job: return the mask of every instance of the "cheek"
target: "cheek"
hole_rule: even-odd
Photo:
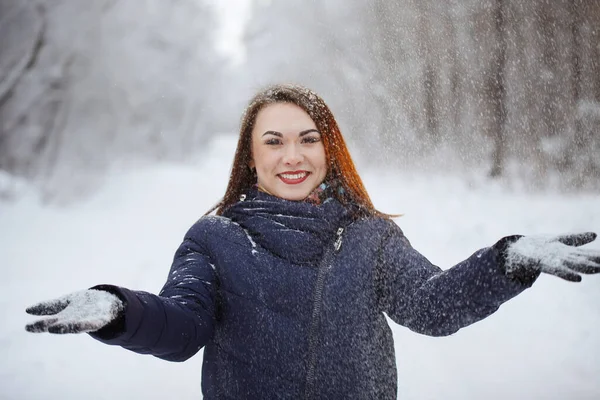
[[[316,153],[315,157],[314,158],[316,165],[317,163],[320,168],[326,168],[326,166],[327,162],[325,153],[324,148],[320,148]]]
[[[262,163],[261,162],[261,161],[264,157],[261,151],[261,147],[254,140],[252,141],[251,152],[251,157],[255,167],[256,168],[258,169]]]
[[[271,169],[276,162],[277,158],[275,152],[265,146],[253,146],[253,159],[256,170],[260,170]]]

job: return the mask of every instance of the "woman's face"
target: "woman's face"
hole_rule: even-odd
[[[313,120],[302,108],[290,103],[276,103],[266,106],[260,110],[256,118],[252,133],[252,160],[250,166],[256,168],[257,179],[259,186],[274,196],[289,200],[303,200],[324,180],[327,172],[325,151],[321,136]]]

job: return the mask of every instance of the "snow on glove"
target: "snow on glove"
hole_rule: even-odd
[[[579,247],[595,240],[597,235],[591,231],[585,233],[571,234],[556,236],[540,235],[507,237],[508,241],[505,245],[503,257],[505,269],[508,275],[519,275],[527,271],[548,273],[569,281],[578,282],[582,279],[580,274],[591,274],[600,273],[600,250],[590,249],[584,249]]]
[[[103,290],[88,289],[69,294],[60,298],[40,303],[26,309],[27,313],[39,316],[51,316],[26,325],[26,330],[30,332],[46,332],[62,334],[67,333],[77,333],[97,331],[119,317],[124,309],[123,302],[115,295]]]

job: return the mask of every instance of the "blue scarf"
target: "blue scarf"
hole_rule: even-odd
[[[317,265],[323,254],[325,246],[332,244],[337,228],[350,224],[353,219],[350,207],[343,206],[335,197],[331,196],[330,185],[323,187],[318,187],[316,197],[314,192],[309,195],[305,201],[292,201],[276,197],[253,188],[247,191],[244,198],[224,211],[222,215],[241,225],[249,234],[255,242],[276,256],[293,263],[305,265]]]

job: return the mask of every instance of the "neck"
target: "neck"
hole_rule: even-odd
[[[272,196],[275,196],[259,184],[257,184],[257,186],[258,190],[268,194]]]

